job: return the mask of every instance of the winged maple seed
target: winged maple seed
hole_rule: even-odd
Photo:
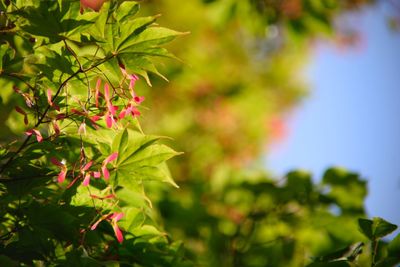
[[[93,10],[97,12],[99,11],[106,0],[80,0],[81,8],[80,12],[83,13],[83,9],[86,8],[92,9]]]
[[[21,89],[20,89],[15,85],[14,84],[13,89],[14,91],[19,94],[24,98],[26,105],[30,108],[32,108],[35,104],[33,100],[32,101],[32,96],[28,94],[21,91]]]
[[[59,167],[60,167],[61,170],[58,176],[58,182],[61,183],[65,180],[67,172],[68,171],[67,168],[65,161],[66,160],[59,161],[55,158],[51,158],[50,161],[55,165]]]
[[[119,66],[124,78],[129,80],[129,87],[128,87],[130,94],[132,98],[129,100],[127,105],[122,109],[119,115],[120,120],[126,116],[126,115],[130,115],[134,118],[141,115],[141,114],[137,107],[136,106],[140,104],[145,100],[144,96],[137,96],[134,90],[134,87],[139,78],[137,75],[133,74],[128,74],[126,70],[124,65],[121,63]]]
[[[113,213],[113,215],[111,217],[111,224],[113,228],[115,235],[116,236],[119,243],[122,243],[123,241],[123,236],[122,232],[118,226],[117,222],[125,215],[121,212],[122,213]]]
[[[98,109],[99,106],[99,97],[103,95],[100,92],[101,80],[99,77],[96,83],[95,92],[95,104]]]
[[[58,111],[60,111],[60,107],[55,104],[54,103],[52,99],[52,93],[51,89],[48,89],[47,92],[47,99],[49,106],[51,106],[52,107]]]
[[[32,129],[25,132],[25,134],[29,136],[34,135],[35,135],[38,142],[42,142],[43,140],[43,138],[40,132],[41,131],[39,131],[35,129]]]
[[[122,232],[118,226],[117,222],[124,216],[124,213],[120,212],[113,212],[115,213],[111,213],[104,215],[98,220],[90,227],[91,230],[95,230],[100,222],[104,220],[107,220],[111,225],[114,231],[114,233],[119,243],[122,243],[123,241],[123,236]]]
[[[116,160],[118,156],[118,152],[115,152],[110,155],[102,162],[101,171],[88,171],[93,164],[93,160],[84,165],[80,170],[81,174],[84,179],[82,185],[84,186],[88,186],[90,182],[90,178],[92,177],[96,178],[100,178],[102,173],[105,180],[108,180],[110,176],[109,170],[107,168],[107,164],[108,164],[112,161]],[[72,184],[78,179],[76,179],[70,184]]]
[[[86,134],[86,124],[84,120],[80,125],[78,129],[78,134]]]
[[[139,110],[138,110],[136,106],[135,106],[130,103],[120,112],[119,117],[121,119],[123,118],[127,115],[131,115],[134,119],[134,117],[142,115],[141,114]]]
[[[53,119],[52,124],[54,131],[55,136],[58,137],[60,134],[61,133],[60,128],[56,120],[54,120]]]
[[[108,180],[110,176],[109,170],[107,169],[107,165],[111,162],[117,159],[119,153],[114,152],[105,159],[102,163],[101,167],[101,171],[90,171],[90,169],[94,163],[93,161],[90,161],[84,165],[81,166],[80,171],[80,175],[75,178],[66,188],[70,188],[78,179],[83,179],[82,185],[87,187],[90,183],[91,176],[97,179],[101,177],[101,174],[103,174],[104,180]],[[61,169],[57,179],[59,183],[63,183],[66,177],[68,170],[66,165],[65,160],[61,161],[61,162],[55,158],[51,158],[50,161]]]
[[[133,118],[142,115],[136,106],[144,101],[144,96],[137,96],[134,91],[133,88],[134,83],[131,81],[135,81],[139,78],[135,75],[130,75],[131,79],[129,89],[132,97],[133,98],[129,100],[127,105],[120,112],[118,117],[116,117],[116,112],[118,109],[118,107],[112,104],[112,98],[110,94],[110,88],[107,82],[104,86],[104,97],[106,101],[107,111],[104,118],[106,122],[107,127],[110,128],[115,125],[117,120],[123,118],[127,115],[131,115]],[[98,101],[96,98],[96,104]]]
[[[90,181],[91,175],[91,173],[86,171],[92,166],[93,162],[94,161],[90,161],[81,168],[81,172],[84,177],[84,179],[82,185],[84,186],[88,186]]]
[[[110,128],[115,124],[116,124],[116,118],[115,116],[118,109],[118,107],[113,105],[112,102],[110,95],[110,92],[109,85],[107,82],[104,86],[104,97],[106,101],[107,111],[104,117],[107,127]]]
[[[105,179],[108,180],[110,176],[109,170],[107,168],[107,164],[111,162],[112,161],[116,160],[118,156],[118,152],[114,152],[105,159],[102,164],[101,170]]]

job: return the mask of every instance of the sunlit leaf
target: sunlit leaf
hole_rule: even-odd
[[[383,237],[389,234],[398,228],[397,227],[397,226],[388,222],[383,219],[378,217],[375,217],[371,220],[359,218],[358,221],[361,232],[370,239],[373,240]]]

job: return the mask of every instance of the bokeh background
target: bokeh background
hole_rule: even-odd
[[[170,162],[171,172],[181,188],[174,192],[167,190],[158,199],[158,207],[166,228],[175,238],[184,240],[190,257],[206,266],[303,266],[315,255],[320,255],[358,241],[365,241],[358,231],[357,219],[361,217],[381,216],[398,223],[397,205],[399,144],[398,97],[398,11],[397,1],[310,1],[306,0],[264,1],[239,1],[231,0],[189,1],[181,3],[177,11],[174,1],[145,1],[143,7],[150,13],[163,13],[160,22],[182,31],[192,32],[169,47],[184,63],[162,69],[170,83],[156,79],[150,92],[144,88],[139,90],[148,95],[150,109],[143,116],[144,128],[151,133],[161,133],[173,138],[170,145],[186,154]],[[359,263],[368,265],[368,248]],[[327,170],[330,166],[340,166],[345,168]],[[367,207],[363,202],[368,195]]]
[[[313,49],[305,73],[311,89],[310,95],[287,116],[288,135],[286,139],[276,146],[276,150],[265,157],[265,164],[279,176],[291,169],[300,167],[310,171],[319,177],[326,168],[333,165],[342,166],[360,173],[368,180],[369,194],[366,201],[368,214],[386,218],[395,223],[400,224],[400,213],[398,207],[400,200],[400,90],[400,35],[388,26],[387,20],[395,10],[388,2],[382,1],[372,6],[364,8],[358,12],[350,12],[341,16],[339,22],[346,25],[360,36],[352,46],[344,47],[337,43],[318,42]]]

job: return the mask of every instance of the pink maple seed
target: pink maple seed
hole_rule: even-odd
[[[60,135],[61,132],[58,124],[56,120],[54,120],[52,124],[53,126],[53,127],[56,137]]]
[[[136,81],[135,79],[131,79],[129,85],[129,89],[131,92],[132,96],[134,96],[133,89],[135,85]]]
[[[131,114],[133,109],[133,107],[130,103],[127,108],[127,114]]]
[[[133,97],[134,102],[138,104],[142,103],[145,99],[145,97],[143,96],[137,96]]]
[[[81,173],[85,175],[83,183],[83,186],[88,186],[90,182],[91,174],[90,172],[89,172],[85,174],[85,173],[92,165],[93,163],[93,161],[90,161],[81,168]]]
[[[118,110],[118,106],[114,106],[112,104],[109,108],[111,113],[114,115],[116,115],[116,111]]]
[[[99,107],[99,101],[100,93],[101,79],[99,78],[96,83],[95,94],[95,103],[96,107]]]
[[[82,171],[86,171],[92,166],[93,162],[94,161],[91,161],[87,163],[82,169]]]
[[[107,168],[107,164],[112,161],[116,160],[118,156],[118,152],[114,152],[105,159],[102,164],[101,170],[105,179],[108,180],[110,176],[110,174]]]
[[[134,106],[132,104],[128,104],[127,107],[122,110],[119,116],[120,119],[124,118],[126,115],[130,115],[134,118],[141,115],[140,111]]]
[[[81,14],[83,13],[85,8],[88,8],[93,10],[97,12],[99,11],[106,0],[95,0],[97,1],[91,0],[80,0],[80,4],[81,4],[80,10]]]
[[[14,85],[13,88],[14,91],[19,94],[23,97],[27,106],[31,108],[32,107],[36,104],[32,101],[31,96],[27,94],[22,92],[18,87]]]
[[[109,128],[111,128],[115,122],[114,117],[110,113],[108,110],[107,113],[106,112],[104,119],[105,117],[106,126]]]
[[[123,241],[123,236],[122,231],[121,231],[116,223],[113,223],[113,228],[115,235],[116,236],[119,243],[122,243]]]
[[[43,138],[41,134],[38,130],[33,129],[33,131],[36,135],[36,138],[38,142],[42,142],[43,140]]]
[[[51,106],[53,106],[52,97],[52,93],[51,89],[48,89],[47,92],[47,96],[48,104]]]
[[[119,243],[122,243],[123,241],[123,236],[122,232],[119,228],[117,224],[117,223],[124,215],[124,213],[120,212],[122,213],[112,213],[114,214],[110,217],[112,221],[111,222],[115,235],[116,236]]]
[[[103,166],[102,165],[101,170],[105,179],[108,180],[110,176],[110,174],[107,168],[105,167],[107,166]]]
[[[113,106],[112,103],[110,95],[110,90],[109,85],[107,82],[104,86],[104,94],[108,111],[110,113],[114,116],[115,114],[116,116],[116,110],[117,112],[118,108],[117,106]]]
[[[53,107],[54,108],[58,111],[60,111],[60,109],[57,105],[56,106],[52,100],[52,93],[51,89],[48,89],[47,92],[47,98],[49,106]]]
[[[89,118],[93,123],[97,122],[100,118],[100,116],[96,115],[93,116]]]
[[[118,227],[117,223],[124,215],[122,212],[120,213],[115,212],[115,213],[104,215],[95,222],[90,228],[91,230],[95,230],[101,221],[106,220],[110,220],[111,218],[111,222],[110,223],[114,231],[116,237],[119,243],[122,243],[124,238],[123,239],[123,234],[119,227]],[[96,198],[101,198],[94,195],[91,195],[91,197]],[[114,197],[113,195],[109,195],[111,198],[111,196]]]
[[[126,116],[127,110],[125,107],[124,109],[122,109],[119,115],[119,119],[122,119]]]
[[[100,222],[110,217],[110,214],[105,214],[107,215],[104,215],[93,224],[90,229],[93,230],[95,230]]]
[[[107,83],[105,83],[104,88],[104,95],[107,102],[110,101],[110,97],[109,84]]]
[[[104,164],[107,164],[112,161],[116,160],[118,156],[118,152],[115,152],[113,153],[107,157],[104,161]]]
[[[85,178],[84,176],[84,180],[82,184],[84,186],[88,186],[89,185],[91,176],[90,173],[86,173]]]
[[[61,120],[66,118],[68,116],[64,113],[59,113],[61,114],[57,114],[56,117],[57,120]]]
[[[55,158],[52,158],[50,159],[51,163],[52,163],[57,166],[61,167],[65,165],[59,161]]]
[[[131,75],[129,75],[128,78],[130,80],[129,87],[130,92],[132,97],[134,98],[136,95],[134,91],[134,89],[136,82],[139,78],[137,75],[133,74]]]
[[[84,122],[82,122],[78,129],[78,134],[82,135],[83,134],[87,135],[86,134],[86,123]]]
[[[24,133],[29,136],[34,135],[35,135],[38,142],[42,142],[43,140],[43,138],[41,134],[38,130],[34,129],[30,129],[32,130],[28,130],[28,131]]]
[[[94,179],[95,177],[96,179],[101,177],[101,173],[97,171],[94,171],[92,175],[93,175]]]
[[[140,116],[141,114],[139,110],[135,107],[132,107],[132,113],[131,113],[133,118],[136,116]]]
[[[53,164],[61,168],[61,170],[59,174],[57,179],[59,183],[61,183],[65,180],[67,172],[68,171],[66,165],[63,163],[59,161],[55,158],[51,158],[50,160],[52,164]]]
[[[124,215],[125,214],[121,212],[119,213],[116,212],[115,214],[114,212],[110,218],[116,222],[120,220]]]
[[[130,80],[134,80],[135,81],[139,80],[139,77],[137,75],[133,74],[130,75]]]
[[[93,230],[95,230],[96,229],[98,225],[103,219],[102,218],[100,219],[93,224],[90,229]]]
[[[59,183],[65,182],[64,181],[66,177],[67,171],[66,167],[65,169],[62,169],[62,170],[59,174],[57,179]]]

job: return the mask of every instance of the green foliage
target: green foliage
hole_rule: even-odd
[[[398,252],[398,236],[388,244],[385,242],[379,242],[380,238],[384,237],[397,229],[397,226],[390,223],[380,218],[375,217],[373,220],[363,219],[358,220],[360,231],[371,240],[370,246],[371,260],[371,266],[395,266],[400,263],[400,258]],[[322,257],[318,257],[315,261],[307,266],[356,266],[357,261],[359,254],[362,258],[362,249],[364,245],[363,243],[357,243],[333,253],[331,253]]]
[[[348,171],[338,168],[334,168],[326,171],[322,180],[324,185],[326,185],[330,193],[326,196],[332,199],[340,207],[341,211],[354,214],[363,214],[364,212],[363,206],[364,200],[367,194],[366,181],[361,180],[357,174],[346,172]]]
[[[185,266],[181,243],[172,241],[159,224],[159,219],[145,190],[154,183],[165,182],[177,187],[169,172],[165,161],[179,154],[161,142],[161,137],[146,135],[142,132],[138,119],[143,98],[138,96],[134,87],[139,74],[149,82],[147,72],[159,73],[154,64],[154,57],[174,57],[159,45],[163,45],[182,33],[155,26],[156,17],[136,17],[139,7],[137,2],[111,1],[105,3],[99,12],[81,10],[80,1],[2,1],[0,8],[6,19],[2,26],[0,80],[4,88],[1,97],[5,118],[2,125],[10,134],[2,133],[1,168],[0,188],[1,196],[0,206],[2,217],[0,224],[1,241],[0,250],[2,266],[132,266],[136,264],[144,266]],[[14,94],[4,93],[14,90]]]
[[[361,232],[371,240],[375,240],[383,237],[389,234],[398,228],[397,227],[397,226],[390,223],[381,218],[376,217],[372,219],[374,220],[363,219],[359,219],[358,221]]]
[[[356,8],[369,1],[356,1],[352,0],[336,1],[291,0],[281,1],[249,0],[244,1],[234,0],[222,0],[208,1],[202,1],[211,6],[215,14],[217,14],[216,19],[220,25],[233,20],[239,19],[245,27],[257,34],[263,34],[265,28],[275,24],[282,24],[292,38],[299,41],[312,36],[323,34],[330,34],[334,30],[332,26],[332,18],[344,9],[351,9]]]

